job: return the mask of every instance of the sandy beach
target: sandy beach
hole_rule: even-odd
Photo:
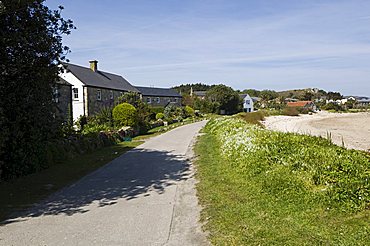
[[[263,122],[267,129],[286,132],[293,132],[317,136],[321,136],[326,138],[330,135],[333,143],[342,146],[344,142],[346,148],[370,151],[370,112],[358,113],[336,113],[320,112],[313,115],[289,116],[273,116],[267,117],[265,121]]]

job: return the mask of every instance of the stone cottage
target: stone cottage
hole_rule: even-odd
[[[142,101],[153,107],[164,107],[168,105],[169,104],[173,104],[177,106],[181,106],[181,104],[182,96],[173,89],[167,88],[142,87],[136,86],[136,87],[141,95]]]
[[[114,106],[114,101],[125,92],[134,92],[138,93],[139,91],[120,75],[110,73],[98,70],[97,61],[93,60],[88,62],[90,63],[90,68],[68,63],[64,64],[66,68],[64,72],[59,76],[72,85],[72,94],[73,120],[76,121],[81,115],[90,116],[100,112],[104,108],[110,107]]]

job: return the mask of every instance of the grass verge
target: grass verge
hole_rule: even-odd
[[[17,179],[9,182],[4,182],[0,183],[0,196],[2,201],[0,204],[0,222],[5,219],[12,213],[29,207],[33,204],[45,198],[56,191],[76,181],[87,174],[106,164],[120,155],[144,142],[138,141],[134,141],[132,142],[123,142],[113,146],[105,147],[94,152],[80,155],[68,160],[57,163],[53,166],[40,172],[23,177]]]
[[[219,124],[209,123],[205,129],[205,135],[201,136],[195,148],[198,158],[197,165],[199,182],[197,188],[200,201],[203,206],[202,218],[209,233],[210,241],[215,245],[367,245],[370,240],[369,182],[370,166],[369,157],[358,151],[347,150],[334,145],[323,139],[295,134],[275,133],[254,126],[243,128],[246,123],[240,121],[233,126],[233,119]]]

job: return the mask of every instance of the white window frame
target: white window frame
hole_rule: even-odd
[[[102,100],[102,94],[100,89],[97,90],[97,94],[96,97],[97,95],[97,100],[100,101]]]
[[[152,100],[151,102],[151,97],[147,97],[147,100],[146,100],[148,104],[151,104]]]
[[[74,87],[72,90],[73,94],[73,99],[75,100],[79,100],[78,88]]]
[[[156,99],[158,104],[159,102],[160,104],[160,97],[158,97]]]
[[[110,90],[110,99],[113,100],[114,98],[114,94],[112,90]]]

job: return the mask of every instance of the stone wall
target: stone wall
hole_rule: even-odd
[[[142,100],[149,105],[154,107],[158,106],[157,107],[161,106],[162,107],[166,106],[169,102],[173,102],[175,105],[180,106],[181,106],[181,97],[165,97],[147,96],[142,96]],[[159,101],[158,103],[158,99],[159,97]]]
[[[56,103],[57,113],[58,116],[65,121],[71,121],[73,116],[72,111],[72,87],[69,85],[59,84],[58,83],[54,89],[54,102]]]
[[[115,106],[114,105],[115,100],[119,97],[124,93],[123,91],[113,90],[102,88],[90,87],[86,87],[87,112],[85,113],[89,116],[99,113],[102,109],[107,108]],[[98,94],[100,90],[101,96],[99,100],[98,95]],[[113,93],[113,98],[111,98],[111,97]]]

